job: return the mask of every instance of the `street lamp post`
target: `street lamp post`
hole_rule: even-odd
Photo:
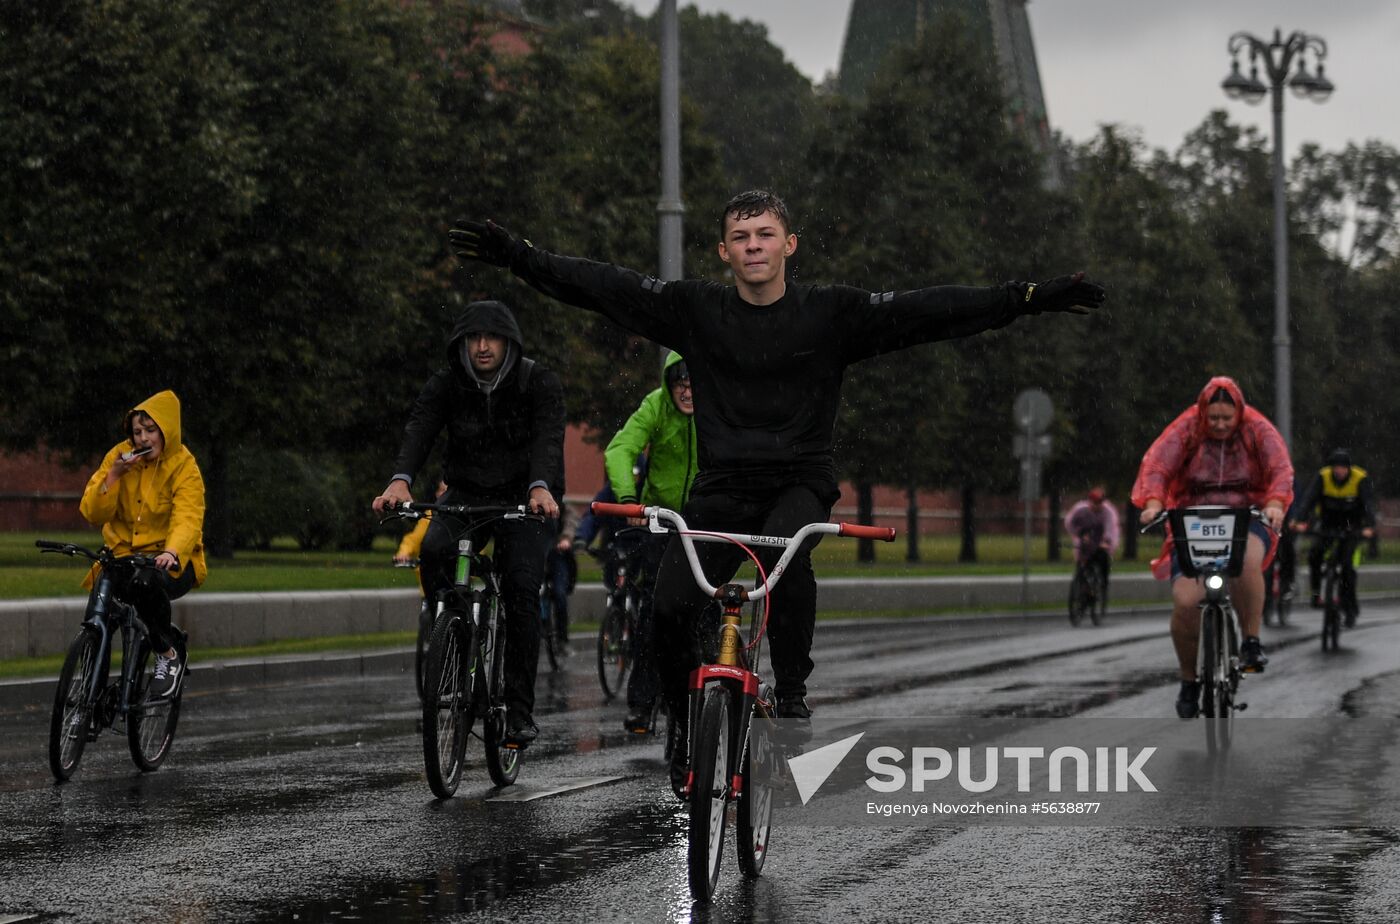
[[[1327,54],[1326,42],[1319,37],[1296,31],[1284,39],[1280,30],[1275,29],[1272,42],[1266,42],[1248,33],[1238,32],[1229,38],[1228,50],[1232,57],[1232,71],[1221,84],[1228,96],[1254,104],[1261,102],[1266,94],[1272,92],[1275,310],[1275,421],[1286,444],[1292,449],[1291,344],[1289,332],[1287,227],[1283,149],[1283,88],[1286,83],[1297,96],[1323,103],[1335,89],[1325,74],[1323,61]],[[1246,78],[1240,71],[1240,54],[1247,49],[1250,57],[1250,74]],[[1307,53],[1312,53],[1315,63],[1315,74],[1307,70]],[[1268,80],[1267,84],[1258,79],[1261,61]],[[1291,78],[1289,72],[1296,58],[1297,66]]]

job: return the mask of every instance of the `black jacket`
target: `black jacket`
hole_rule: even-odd
[[[563,440],[565,415],[562,387],[557,375],[523,357],[521,332],[510,310],[501,302],[486,301],[469,304],[455,322],[447,341],[447,365],[430,378],[412,408],[393,474],[415,478],[444,427],[448,434],[444,479],[449,487],[464,491],[473,503],[524,503],[532,484],[543,483],[557,499],[562,500],[564,488]],[[470,331],[503,335],[511,343],[502,374],[495,383],[481,383],[463,363],[460,345]]]
[[[790,472],[834,486],[833,433],[845,367],[873,356],[922,343],[961,337],[1008,325],[1022,313],[1024,285],[1016,284],[984,288],[943,286],[912,291],[875,293],[846,286],[787,285],[783,298],[762,308],[744,302],[734,287],[701,281],[663,282],[620,267],[552,254],[529,246],[509,266],[517,276],[552,298],[602,313],[617,324],[683,354],[693,383],[700,477],[695,484]]]

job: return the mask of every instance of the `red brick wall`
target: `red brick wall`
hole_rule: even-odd
[[[61,530],[77,530],[89,528],[77,510],[78,501],[91,473],[97,466],[97,460],[88,466],[74,468],[66,467],[41,452],[23,455],[0,454],[0,530],[12,531]]]

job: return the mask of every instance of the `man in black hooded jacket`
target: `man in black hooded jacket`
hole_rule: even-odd
[[[430,378],[412,408],[389,484],[373,503],[375,512],[411,499],[410,489],[442,429],[447,429],[444,476],[447,488],[439,503],[475,505],[527,505],[534,512],[557,518],[563,491],[563,440],[565,417],[562,387],[556,375],[523,356],[521,331],[509,308],[497,300],[470,303],[456,319],[447,341],[447,365]],[[539,641],[538,595],[552,529],[535,520],[496,520],[485,523],[471,534],[480,545],[494,538],[506,612],[506,655],[507,745],[526,747],[539,733],[533,718],[534,691]],[[423,591],[428,598],[450,584],[461,524],[447,517],[434,517],[420,548]]]

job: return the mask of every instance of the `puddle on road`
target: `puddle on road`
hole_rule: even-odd
[[[655,851],[683,848],[686,841],[686,819],[673,803],[660,803],[640,806],[627,816],[610,818],[607,826],[580,837],[541,843],[529,851],[507,852],[496,857],[447,863],[417,878],[350,883],[341,897],[293,900],[276,909],[260,911],[252,919],[269,922],[296,922],[424,920],[511,905],[517,909],[522,894],[594,876]]]

